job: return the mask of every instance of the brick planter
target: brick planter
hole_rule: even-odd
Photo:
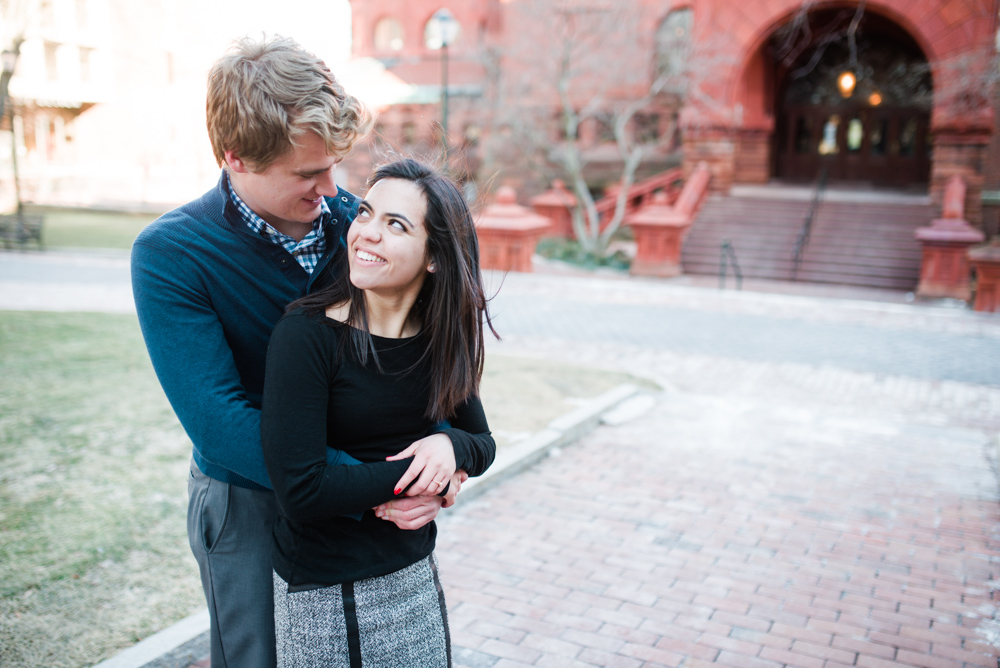
[[[626,219],[625,223],[632,228],[636,244],[636,255],[631,264],[630,273],[636,275],[662,277],[673,277],[682,274],[680,260],[683,240],[693,220],[691,216],[676,212],[668,203],[667,196],[663,193],[657,193],[650,204]]]
[[[546,235],[567,238],[574,238],[571,209],[576,206],[576,198],[565,186],[563,180],[557,179],[553,181],[552,188],[531,199],[531,206],[535,213],[551,220],[551,226]]]
[[[916,293],[921,297],[951,298],[967,301],[971,298],[971,269],[968,254],[970,247],[983,241],[985,237],[981,231],[974,228],[963,218],[965,191],[965,184],[959,176],[953,176],[946,185],[942,218],[933,221],[930,226],[917,229],[915,235],[922,245],[921,277]]]
[[[661,277],[674,277],[682,273],[680,260],[683,242],[708,187],[710,174],[706,164],[699,164],[685,184],[674,205],[670,206],[667,194],[662,191],[655,194],[651,202],[625,219],[625,223],[632,229],[636,243],[636,255],[630,267],[630,273],[634,275]]]
[[[968,251],[968,256],[974,267],[977,279],[976,293],[973,308],[977,311],[999,313],[1000,309],[1000,237],[994,237],[990,244]]]
[[[531,259],[540,238],[550,229],[551,221],[516,203],[516,194],[512,187],[506,186],[499,190],[495,202],[487,207],[480,216],[476,226],[480,247],[481,268],[505,271],[532,272]]]

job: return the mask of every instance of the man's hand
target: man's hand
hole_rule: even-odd
[[[380,505],[374,508],[377,517],[392,522],[402,529],[407,530],[417,529],[435,519],[440,509],[453,506],[462,485],[468,478],[468,474],[460,468],[451,478],[447,494],[443,497],[427,495],[412,497],[402,497]]]
[[[456,470],[454,447],[451,440],[446,434],[436,433],[416,441],[398,454],[387,458],[387,461],[395,461],[413,457],[411,464],[398,482],[395,489],[397,495],[407,489],[407,496],[435,495],[442,491]]]
[[[445,504],[445,498],[434,495],[408,496],[395,499],[375,507],[376,516],[384,520],[392,522],[401,529],[408,530],[418,529],[435,519],[440,509]]]
[[[462,485],[469,477],[465,470],[459,469],[451,478],[447,493],[444,496],[443,508],[448,508],[454,505],[458,494]]]

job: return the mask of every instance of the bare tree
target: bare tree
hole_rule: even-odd
[[[509,160],[549,180],[561,175],[569,184],[577,202],[573,215],[574,232],[584,251],[600,257],[605,254],[611,237],[624,220],[629,189],[641,164],[676,141],[676,110],[690,83],[690,25],[677,27],[686,33],[666,46],[668,52],[657,62],[654,38],[640,4],[593,0],[517,0],[508,4],[505,29],[508,41],[493,52],[502,64],[493,70],[497,75],[493,125],[494,153],[506,151]],[[619,186],[616,205],[611,217],[603,222],[588,182],[588,166],[593,159],[613,157]]]

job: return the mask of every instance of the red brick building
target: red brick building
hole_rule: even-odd
[[[815,183],[822,172],[834,188],[921,194],[938,207],[945,180],[958,173],[967,181],[966,218],[975,225],[984,225],[982,190],[994,188],[996,156],[990,153],[995,123],[993,90],[997,77],[998,0],[877,0],[804,3],[800,0],[690,0],[686,2],[635,0],[608,5],[592,0],[559,3],[560,11],[595,12],[628,5],[639,18],[626,28],[631,44],[604,61],[625,62],[638,79],[622,78],[614,94],[619,98],[638,97],[680,52],[684,59],[684,91],[659,91],[642,131],[666,127],[671,108],[677,111],[685,172],[704,160],[712,171],[711,189],[725,194],[737,185]],[[531,68],[510,49],[531,27],[517,11],[540,0],[451,0],[447,6],[461,27],[459,39],[449,49],[450,145],[473,149],[463,159],[473,177],[484,162],[487,176],[520,184],[525,181],[520,165],[502,163],[503,152],[479,149],[483,137],[505,130],[491,122],[497,109],[512,103],[493,87],[499,72]],[[434,146],[441,78],[441,51],[427,47],[428,25],[441,0],[352,0],[354,55],[382,60],[389,72],[414,86],[412,99],[382,109],[381,130],[387,146]],[[579,138],[590,137],[594,153],[609,140],[594,125],[580,128]],[[669,143],[649,157],[654,165],[670,151]],[[548,100],[537,98],[538,105],[558,105],[555,90]],[[550,134],[554,145],[562,140],[557,129]],[[638,133],[640,116],[631,122]]]

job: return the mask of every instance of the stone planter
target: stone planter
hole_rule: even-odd
[[[625,223],[631,227],[636,243],[636,255],[630,266],[630,273],[634,275],[661,277],[673,277],[682,274],[680,260],[683,240],[693,221],[691,216],[676,212],[668,203],[667,196],[662,193],[657,193],[650,204],[626,219]]]
[[[551,223],[550,229],[546,234],[551,236],[567,238],[574,238],[574,232],[572,224],[572,209],[576,204],[576,198],[565,186],[562,180],[556,178],[553,182],[551,189],[531,199],[531,206],[535,213],[549,219]]]
[[[681,253],[684,240],[707,190],[710,174],[706,165],[700,163],[684,186],[674,205],[670,206],[667,194],[661,191],[655,194],[651,202],[625,219],[625,223],[632,229],[636,243],[636,255],[630,267],[630,273],[634,275],[661,277],[673,277],[681,274]]]
[[[1000,313],[1000,237],[994,237],[990,244],[969,250],[968,256],[975,270],[977,281],[975,300],[973,307],[975,311]]]
[[[551,221],[516,203],[516,192],[508,186],[503,186],[498,192],[495,202],[487,207],[481,215],[476,225],[480,248],[481,268],[505,271],[532,272],[531,259],[540,238],[550,230]]]
[[[946,186],[942,218],[933,221],[930,226],[917,229],[915,235],[922,245],[921,277],[916,293],[921,297],[942,298],[951,298],[968,301],[971,295],[970,275],[971,271],[968,255],[969,248],[985,239],[984,234],[970,225],[963,217],[965,193],[965,184],[959,176],[953,176]]]

